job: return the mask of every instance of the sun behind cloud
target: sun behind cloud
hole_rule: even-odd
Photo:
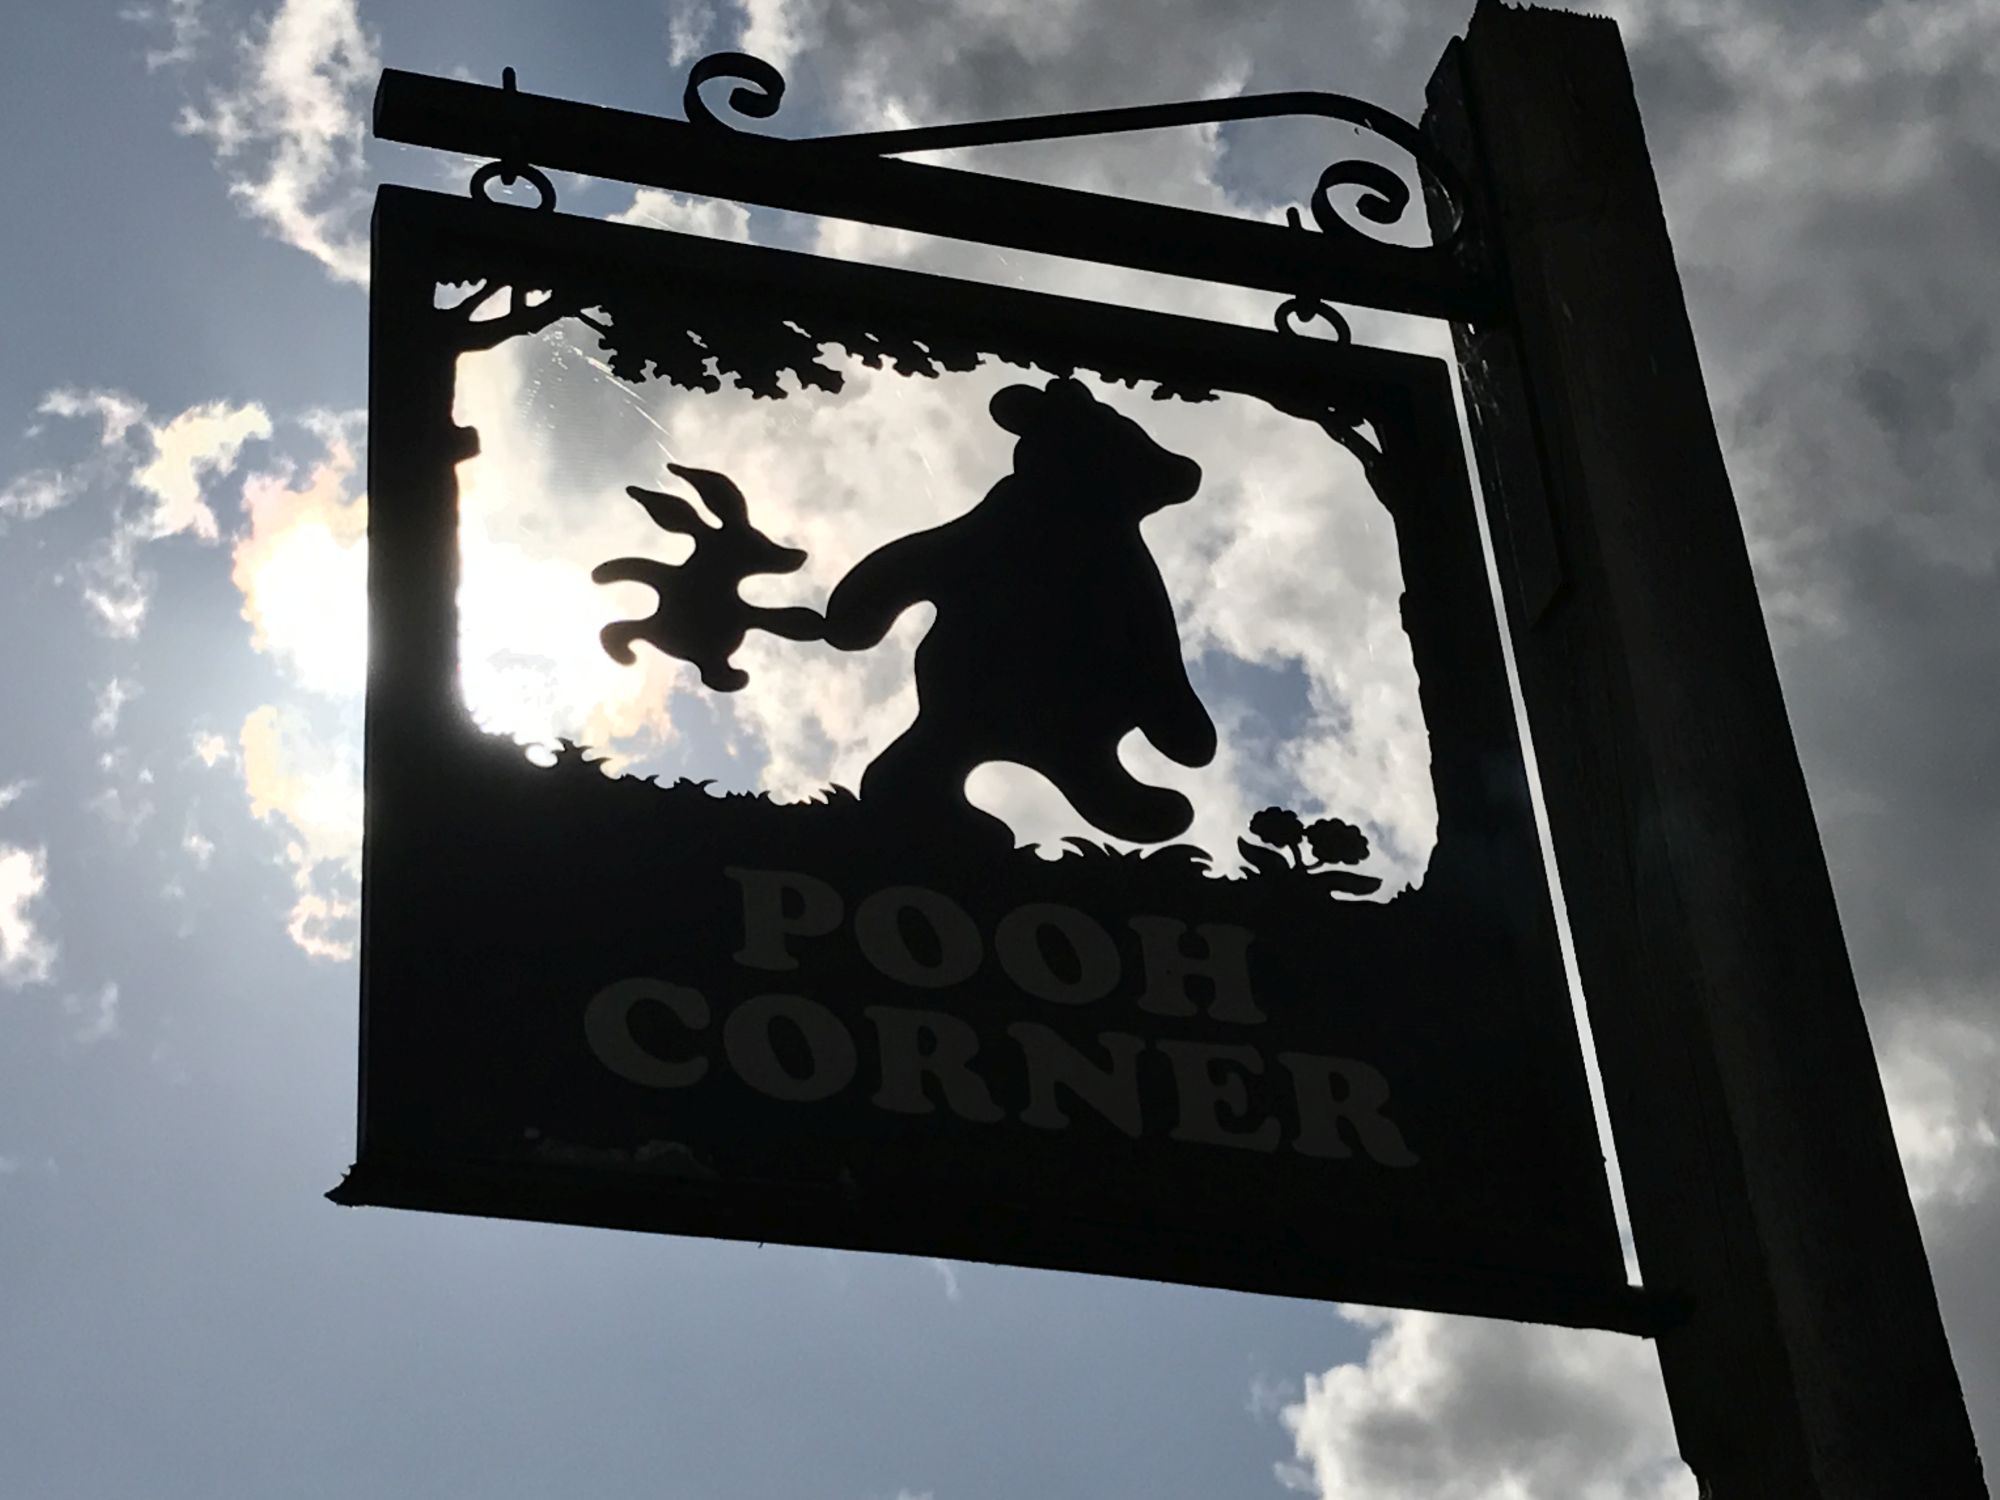
[[[291,468],[252,475],[245,483],[243,500],[251,528],[234,547],[232,577],[243,597],[243,616],[253,627],[253,646],[281,659],[300,686],[329,699],[359,696],[366,673],[366,496],[347,493],[356,469],[356,456],[344,421],[327,417],[319,422],[327,453],[297,485]]]

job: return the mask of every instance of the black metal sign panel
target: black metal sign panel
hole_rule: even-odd
[[[337,1200],[904,1252],[1605,1326],[1633,1325],[1444,363],[1435,360],[401,189],[383,190],[375,222],[361,1147]],[[1357,495],[1402,593],[1352,644],[1406,658],[1420,724],[1398,762],[1415,814],[1375,821],[1286,737],[1306,721],[1347,767],[1397,758],[1355,737],[1364,719],[1288,674],[1281,650],[1247,663],[1191,638],[1191,588],[1267,625],[1292,604],[1229,594],[1215,517],[1234,504],[1257,536],[1261,456],[1282,446]],[[582,649],[620,711],[492,686]],[[576,392],[640,407],[660,438],[640,469]],[[1224,676],[1263,671],[1275,730],[1231,706]],[[532,569],[496,570],[494,530],[546,547]],[[874,707],[839,731],[825,706],[855,683]],[[560,504],[534,442],[567,433]],[[888,459],[942,441],[964,452],[919,471]],[[1019,789],[1032,786],[1061,837],[1035,838]],[[497,619],[516,645],[475,652],[468,631]],[[1199,433],[1238,418],[1254,436],[1226,451]],[[805,763],[845,769],[811,786],[794,774]],[[1220,784],[1271,794],[1217,803]],[[1298,546],[1281,526],[1254,545]]]

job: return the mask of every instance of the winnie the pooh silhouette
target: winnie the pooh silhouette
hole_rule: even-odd
[[[982,762],[1013,762],[1043,773],[1085,819],[1108,835],[1135,843],[1165,842],[1187,830],[1193,809],[1181,794],[1133,779],[1117,758],[1117,744],[1135,727],[1168,758],[1190,767],[1208,764],[1218,746],[1213,722],[1188,680],[1171,600],[1139,526],[1146,515],[1193,498],[1202,477],[1196,462],[1159,446],[1139,424],[1095,399],[1079,381],[1062,377],[1043,389],[1017,384],[998,391],[988,408],[999,426],[1017,436],[1012,468],[971,511],[953,521],[888,543],[859,562],[833,590],[825,610],[825,641],[849,652],[874,646],[909,606],[928,599],[937,615],[914,657],[919,712],[912,726],[867,766],[860,783],[861,800],[919,828],[997,824],[965,799],[964,780]]]

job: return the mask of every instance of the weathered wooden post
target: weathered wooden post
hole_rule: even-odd
[[[1658,1340],[1681,1449],[1713,1500],[1848,1497],[1972,1500],[1987,1494],[1910,1203],[1703,382],[1619,33],[1613,21],[1481,1],[1465,38],[1448,49],[1432,80],[1425,130],[1475,185],[1475,224],[1504,291],[1490,319],[1455,329],[1517,658],[1644,1276],[1650,1288],[1685,1297],[1690,1314]]]

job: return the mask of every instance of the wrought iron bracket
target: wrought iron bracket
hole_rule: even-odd
[[[758,121],[777,114],[785,84],[775,67],[746,54],[723,53],[702,59],[689,70],[682,121],[551,98],[503,88],[385,69],[375,98],[374,125],[378,138],[489,159],[480,180],[526,178],[552,203],[542,171],[552,169],[1003,247],[1273,292],[1289,299],[1277,323],[1325,317],[1339,334],[1346,327],[1330,302],[1469,322],[1484,321],[1489,286],[1463,248],[1467,195],[1453,170],[1409,123],[1378,105],[1336,94],[1293,92],[792,140],[737,129],[702,99],[703,85],[730,79],[727,106],[737,116]],[[1400,244],[1372,236],[1346,215],[1385,227],[1402,223],[1415,198],[1407,177],[1371,158],[1342,159],[1324,170],[1306,206],[1318,232],[1306,228],[1296,207],[1285,226],[898,159],[906,153],[993,144],[1080,138],[1206,123],[1296,116],[1336,119],[1376,135],[1410,156],[1432,206],[1445,205],[1443,233],[1429,245]]]
[[[1279,118],[1319,118],[1343,121],[1387,140],[1407,154],[1449,207],[1450,223],[1436,243],[1447,250],[1459,235],[1468,195],[1455,169],[1413,125],[1383,107],[1346,95],[1315,90],[1274,93],[805,138],[794,143],[798,148],[886,157],[929,151],[1095,137],[1208,124]],[[727,94],[730,110],[749,119],[768,119],[778,111],[786,88],[781,74],[769,64],[747,53],[718,53],[702,58],[691,68],[682,102],[689,122],[735,128],[706,105],[701,89],[712,80],[733,79],[738,85]],[[1398,223],[1410,205],[1409,185],[1398,173],[1363,157],[1336,162],[1324,171],[1311,202],[1316,223],[1325,233],[1353,232],[1329,195],[1333,188],[1350,185],[1364,190],[1354,210],[1377,225]],[[1296,208],[1287,215],[1292,227],[1301,227]]]

